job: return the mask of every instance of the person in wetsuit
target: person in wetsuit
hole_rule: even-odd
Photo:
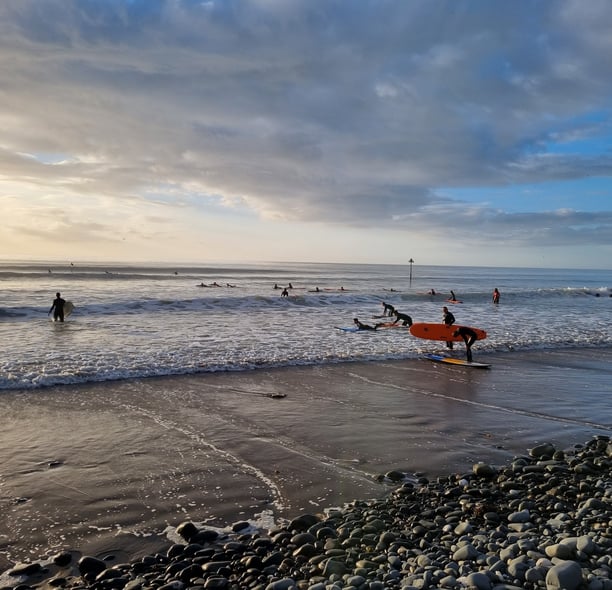
[[[365,324],[359,321],[358,318],[354,318],[353,322],[354,322],[355,326],[360,330],[370,330],[374,331],[378,328],[380,324],[377,323],[375,326],[370,326],[372,325]]]
[[[448,326],[452,326],[456,321],[454,316],[445,305],[443,308],[443,320],[444,324]],[[453,347],[453,341],[447,341],[446,344],[447,348],[452,349]]]
[[[391,316],[394,314],[395,308],[390,304],[385,303],[387,302],[382,301],[381,303],[383,307],[383,316]]]
[[[477,335],[475,331],[470,328],[465,326],[461,326],[453,332],[453,336],[461,336],[465,342],[466,348],[466,354],[468,362],[472,362],[472,356],[471,347],[477,339]]]
[[[402,313],[401,314],[398,310],[394,310],[394,314],[396,318],[393,324],[397,324],[400,321],[402,321],[402,326],[406,326],[410,327],[413,323],[412,319],[409,315]]]
[[[53,310],[53,317],[54,321],[64,322],[64,310],[65,300],[61,296],[59,292],[56,293],[56,298],[53,302],[51,307],[48,313],[48,316]]]
[[[498,289],[499,288],[495,288],[493,293],[492,300],[494,304],[499,304],[500,298],[500,293]]]

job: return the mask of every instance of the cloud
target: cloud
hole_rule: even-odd
[[[264,218],[415,231],[443,236],[451,218],[482,239],[499,235],[516,244],[612,243],[610,210],[588,215],[576,212],[509,214],[502,201],[474,203],[442,195],[442,189],[507,186],[612,175],[612,153],[571,153],[572,142],[609,138],[612,88],[611,42],[612,5],[601,0],[501,2],[486,0],[345,1],[197,1],[177,0],[91,2],[87,0],[4,0],[0,5],[0,161],[2,178],[22,187],[44,187],[48,195],[72,199],[105,199],[121,210],[124,203],[209,204]],[[550,147],[561,143],[569,149],[560,154]],[[55,155],[51,165],[44,155]]]

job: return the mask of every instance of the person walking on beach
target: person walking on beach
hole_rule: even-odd
[[[56,297],[53,301],[52,305],[48,313],[48,316],[53,310],[53,317],[54,321],[64,322],[64,310],[65,300],[61,296],[59,292],[57,292]]]
[[[402,326],[406,326],[410,327],[413,323],[412,319],[409,315],[402,313],[400,313],[397,309],[393,311],[396,318],[392,324],[396,324],[400,321],[402,321]]]
[[[454,316],[445,305],[443,308],[443,320],[444,324],[448,326],[452,326],[456,321]],[[453,349],[453,341],[447,341],[446,344],[447,348]]]
[[[383,301],[381,303],[383,307],[383,316],[391,316],[394,314],[395,310],[394,306]]]
[[[365,324],[359,321],[358,318],[354,318],[353,321],[358,330],[369,330],[374,331],[378,328],[380,324],[378,323],[374,326],[368,325],[370,324]]]
[[[492,300],[494,304],[498,304],[500,300],[500,293],[498,289],[499,288],[494,288],[493,297],[492,295]]]
[[[465,342],[466,350],[467,361],[472,363],[472,356],[471,347],[477,339],[477,335],[475,331],[468,327],[464,326],[461,326],[453,332],[453,336],[461,336]]]

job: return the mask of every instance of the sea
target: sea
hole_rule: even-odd
[[[442,322],[442,306],[448,305],[458,324],[483,328],[489,336],[474,347],[475,360],[483,360],[491,353],[584,347],[610,347],[612,343],[612,272],[599,270],[465,267],[447,266],[298,263],[180,265],[25,262],[0,262],[0,338],[4,344],[0,362],[0,390],[34,389],[57,385],[212,372],[247,371],[264,368],[415,358],[439,348],[439,343],[413,338],[406,329],[380,329],[375,332],[348,333],[337,328],[352,326],[354,317],[367,324],[380,322],[385,301],[418,322]],[[64,323],[54,322],[48,312],[57,291],[75,307]],[[500,304],[492,304],[493,288],[501,292]],[[447,303],[451,289],[461,303]],[[289,297],[280,296],[286,286]]]

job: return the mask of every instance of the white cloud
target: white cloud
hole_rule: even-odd
[[[416,232],[433,237],[447,235],[449,219],[460,222],[473,240],[491,240],[503,228],[507,240],[522,245],[572,243],[611,245],[610,201],[604,198],[596,220],[582,218],[579,211],[560,216],[552,211],[520,216],[506,212],[504,202],[493,196],[488,204],[465,203],[441,194],[444,188],[497,187],[611,175],[612,156],[607,150],[570,156],[546,150],[552,143],[610,136],[612,68],[609,58],[612,6],[608,2],[548,1],[507,2],[440,0],[374,2],[245,0],[234,2],[157,1],[137,4],[123,0],[95,3],[72,0],[6,0],[0,4],[0,200],[18,195],[29,200],[30,223],[43,225],[48,213],[34,195],[70,201],[74,215],[101,224],[75,223],[72,234],[65,225],[58,232],[96,241],[116,224],[119,211],[127,231],[137,233],[149,207],[188,207],[194,216],[219,215],[231,224],[229,214],[350,228]]]

